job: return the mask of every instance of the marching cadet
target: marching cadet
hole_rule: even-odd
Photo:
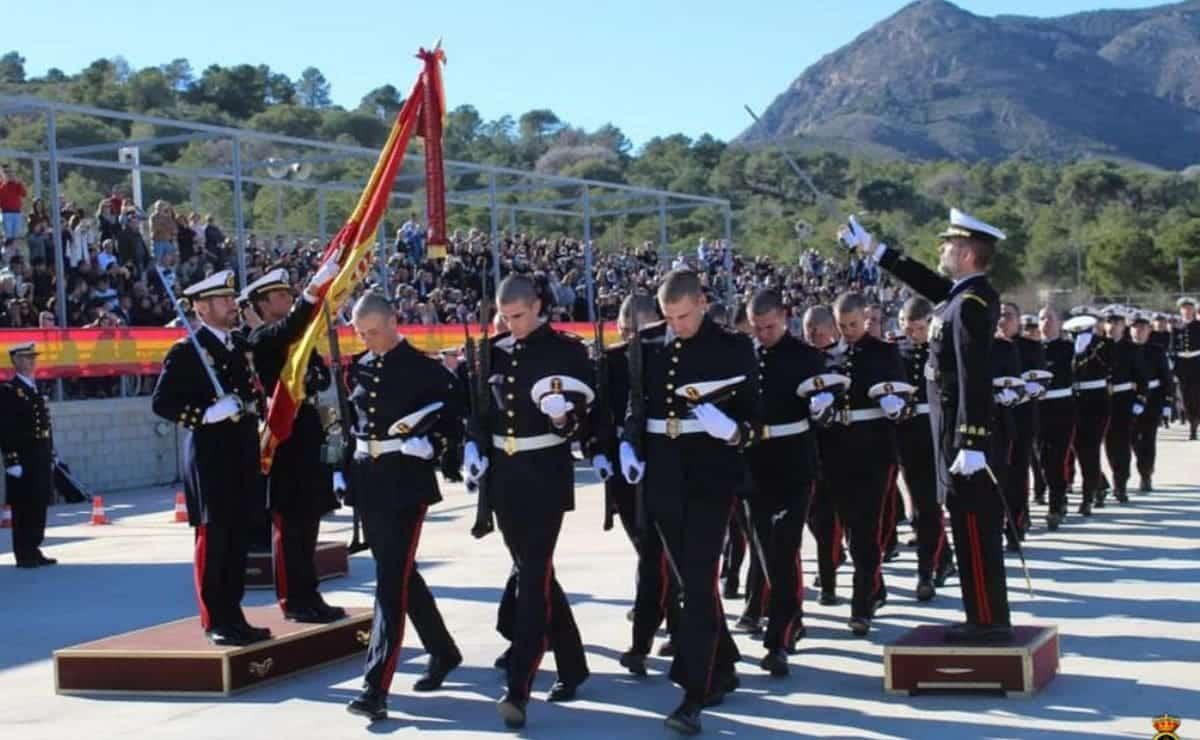
[[[1124,307],[1108,306],[1104,313],[1105,334],[1108,340],[1110,415],[1104,442],[1105,451],[1113,477],[1112,484],[1115,498],[1122,504],[1128,501],[1127,489],[1132,454],[1131,439],[1137,399],[1146,397],[1149,379],[1140,362],[1141,354],[1136,351],[1127,331]],[[1095,504],[1098,508],[1103,505],[1105,495],[1102,491]]]
[[[735,492],[746,476],[742,449],[756,440],[759,424],[758,365],[750,338],[719,326],[709,317],[700,277],[690,270],[674,270],[666,276],[656,295],[665,321],[642,330],[645,423],[636,418],[641,399],[631,398],[619,454],[622,473],[632,485],[645,478],[644,493],[649,516],[683,585],[683,611],[674,641],[676,652],[669,676],[685,690],[682,702],[666,719],[667,726],[685,735],[699,733],[701,708],[719,703],[738,684],[733,665],[740,657],[725,625],[718,580],[722,546],[735,501]]]
[[[560,631],[569,627],[578,636],[570,606],[554,574],[553,555],[566,511],[574,509],[574,477],[571,441],[588,439],[588,406],[594,398],[591,367],[584,344],[576,338],[554,330],[542,315],[547,303],[533,279],[516,273],[504,279],[497,290],[497,306],[510,332],[491,340],[492,390],[499,402],[490,406],[488,424],[491,439],[470,439],[463,450],[468,483],[486,475],[499,527],[516,567],[514,634],[506,659],[507,689],[496,708],[508,728],[523,728],[532,685],[548,641],[561,644]],[[581,644],[570,652],[576,658],[569,663],[556,661],[560,676],[547,696],[547,701],[569,701],[589,675]]]
[[[1109,341],[1096,333],[1097,320],[1093,315],[1079,314],[1064,323],[1063,328],[1074,337],[1074,368],[1077,420],[1073,449],[1081,474],[1081,500],[1078,513],[1085,516],[1091,516],[1094,505],[1103,506],[1102,489],[1101,449],[1109,419],[1111,405],[1108,390],[1110,358]]]
[[[44,539],[47,509],[53,498],[53,444],[51,419],[46,398],[39,390],[34,379],[38,353],[34,342],[11,345],[9,354],[15,373],[13,378],[0,386],[0,447],[3,451],[7,500],[12,512],[12,546],[17,568],[34,568],[56,564],[57,560],[46,556],[40,549]]]
[[[1053,376],[1045,385],[1046,390],[1039,403],[1039,432],[1038,445],[1041,471],[1048,493],[1047,529],[1055,532],[1067,515],[1068,470],[1073,465],[1070,458],[1072,441],[1076,433],[1076,416],[1074,382],[1074,348],[1069,340],[1062,338],[1061,325],[1057,311],[1053,307],[1045,306],[1039,313],[1039,325],[1047,371]]]
[[[199,317],[200,327],[173,345],[164,358],[162,371],[152,397],[153,413],[184,427],[182,468],[189,522],[195,529],[195,578],[200,604],[201,624],[211,643],[219,645],[245,645],[271,637],[268,629],[249,626],[241,609],[247,554],[252,530],[265,526],[266,505],[263,497],[257,424],[263,400],[250,358],[251,349],[234,331],[238,315],[233,271],[224,269],[182,291]]]
[[[1152,481],[1155,465],[1158,428],[1160,424],[1169,422],[1174,407],[1172,377],[1166,351],[1161,345],[1151,341],[1151,320],[1148,314],[1140,311],[1133,320],[1131,329],[1132,337],[1137,354],[1136,364],[1144,369],[1148,377],[1144,393],[1140,393],[1133,407],[1132,445],[1140,478],[1139,492],[1146,493],[1153,491]]]
[[[1043,347],[1039,340],[1028,338],[1021,333],[1023,320],[1017,303],[1002,303],[1001,328],[1017,351],[1020,371],[1018,375],[1025,383],[1017,393],[1020,397],[1012,410],[1016,430],[1011,451],[1011,467],[1007,482],[1006,496],[1019,538],[1023,540],[1031,524],[1029,512],[1030,485],[1029,480],[1040,423],[1038,401],[1045,391],[1043,374],[1045,362]]]
[[[305,400],[296,412],[291,435],[277,447],[267,479],[267,492],[274,530],[272,544],[277,600],[287,619],[300,622],[327,623],[345,617],[344,609],[326,604],[319,593],[315,557],[321,516],[337,508],[330,467],[321,461],[320,452],[325,436],[316,402],[318,393],[331,385],[330,369],[315,351],[309,356]],[[270,271],[242,291],[260,322],[248,333],[255,366],[267,398],[273,394],[291,345],[298,341],[312,318],[316,298],[308,291],[299,302],[294,300],[286,269],[281,268]],[[332,280],[340,266],[332,259],[314,276],[310,291]]]
[[[1025,385],[1021,379],[1021,359],[1014,340],[1019,322],[1019,310],[1002,302],[991,354],[994,400],[991,469],[1006,500],[1005,506],[1008,522],[1005,531],[1009,549],[1016,551],[1025,532],[1017,517],[1020,510],[1019,504],[1011,494],[1010,484],[1016,473],[1013,463],[1013,452],[1017,437],[1016,408]]]
[[[866,333],[864,310],[867,304],[861,293],[843,293],[834,304],[834,313],[841,336],[840,353],[827,354],[825,373],[842,375],[850,381],[838,394],[815,383],[804,385],[812,418],[818,421],[818,440],[823,475],[829,495],[817,497],[816,506],[835,506],[838,520],[849,532],[849,548],[854,567],[851,613],[848,625],[856,637],[868,635],[873,617],[888,599],[881,568],[887,528],[894,523],[885,519],[885,501],[898,459],[895,422],[906,412],[906,401],[890,389],[878,398],[870,392],[878,385],[904,386],[905,373],[897,347]],[[829,586],[822,578],[822,590]]]
[[[1173,332],[1172,345],[1175,375],[1178,379],[1186,421],[1189,426],[1189,439],[1193,441],[1197,439],[1197,430],[1200,425],[1200,322],[1197,318],[1197,304],[1195,299],[1189,297],[1179,298],[1177,304],[1181,325]]]
[[[758,357],[763,424],[759,442],[746,451],[753,484],[749,497],[752,525],[766,562],[763,608],[768,620],[764,643],[766,653],[759,665],[775,677],[788,675],[787,654],[804,634],[802,569],[799,552],[816,475],[817,455],[805,400],[796,395],[802,382],[823,372],[823,355],[788,333],[787,310],[778,291],[764,289],[755,294],[749,304],[748,311]]]
[[[917,389],[913,399],[914,405],[910,416],[898,423],[897,434],[902,472],[911,500],[918,547],[918,577],[916,595],[919,601],[929,601],[956,570],[945,529],[942,507],[938,500],[933,435],[930,425],[928,395],[925,380],[925,371],[929,357],[929,326],[933,311],[932,303],[922,297],[914,296],[906,301],[899,314],[899,323],[905,338],[897,344],[906,373],[905,380]]]
[[[939,496],[948,505],[967,621],[946,631],[947,640],[1005,642],[1012,638],[1001,533],[1005,517],[1002,495],[988,474],[989,438],[993,402],[990,356],[1000,309],[999,297],[985,276],[1004,232],[953,208],[948,229],[943,232],[939,267],[949,280],[883,244],[878,244],[852,220],[842,239],[851,247],[857,246],[886,269],[936,305],[930,333],[930,357],[927,371],[931,424],[936,431]]]
[[[364,526],[376,569],[374,615],[365,664],[363,692],[346,706],[349,712],[375,721],[387,717],[387,698],[402,645],[406,613],[413,621],[431,657],[425,676],[413,688],[423,692],[439,687],[447,674],[461,663],[463,657],[445,627],[433,596],[422,578],[415,571],[415,558],[427,508],[442,500],[434,470],[442,452],[461,441],[460,393],[453,374],[398,335],[396,313],[386,298],[370,291],[356,301],[351,320],[367,351],[352,356],[347,372],[350,424],[355,444],[350,470],[351,486],[357,491]]]
[[[1172,333],[1169,318],[1166,314],[1160,312],[1153,314],[1153,322],[1148,341],[1161,347],[1169,356],[1172,346]]]

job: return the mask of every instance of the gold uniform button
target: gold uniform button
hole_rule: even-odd
[[[674,349],[678,350],[682,348],[681,342],[677,340],[674,344]]]
[[[373,398],[377,397],[377,392],[373,391],[370,392],[370,397]]]
[[[507,376],[506,380],[507,380],[508,383],[512,383],[515,382],[515,378],[512,376]]]
[[[505,395],[507,400],[512,400],[515,398],[514,394],[510,393]]]
[[[667,385],[666,383],[666,390],[671,391],[673,391],[675,387],[672,383],[668,383]]]
[[[669,371],[668,369],[668,375],[670,376],[674,376],[676,371],[674,369],[670,369]]]
[[[511,366],[513,366],[514,367],[518,365],[518,361],[515,359],[514,358],[511,362]]]
[[[668,411],[668,417],[675,417],[676,415],[675,411],[671,410],[673,411]]]
[[[515,415],[514,411],[510,410],[507,411],[507,416],[510,417],[514,417]]]
[[[676,363],[676,365],[679,361],[679,358],[676,356],[672,356],[671,361],[672,359],[672,363]]]

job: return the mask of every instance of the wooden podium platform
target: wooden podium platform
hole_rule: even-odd
[[[926,625],[915,628],[884,649],[884,688],[888,693],[903,694],[962,692],[990,692],[1031,696],[1051,681],[1058,672],[1060,652],[1057,628],[1050,626],[1026,626],[1014,628],[1014,638],[1010,643],[997,645],[974,645],[945,642],[946,625]]]
[[[323,541],[317,544],[315,554],[316,575],[320,581],[347,575],[349,571],[349,556],[347,546],[344,542]],[[268,550],[251,550],[247,559],[245,585],[247,589],[270,589],[274,587],[274,564],[272,552]]]
[[[253,625],[271,628],[273,639],[242,647],[220,647],[209,644],[196,617],[170,622],[55,651],[53,656],[57,694],[228,695],[364,652],[368,642],[372,618],[370,608],[349,609],[347,618],[331,624],[299,624],[286,621],[277,605],[245,608],[247,619]]]

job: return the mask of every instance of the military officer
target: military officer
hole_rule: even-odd
[[[1143,369],[1147,376],[1144,392],[1140,392],[1133,406],[1132,445],[1140,478],[1139,492],[1145,493],[1152,492],[1156,456],[1157,434],[1160,423],[1169,422],[1174,406],[1172,376],[1166,352],[1162,346],[1151,341],[1151,318],[1146,312],[1138,312],[1132,322],[1131,333],[1136,353],[1135,364]]]
[[[1089,517],[1096,503],[1103,507],[1102,489],[1101,448],[1109,421],[1111,405],[1108,391],[1111,356],[1108,339],[1095,331],[1098,321],[1094,315],[1080,314],[1064,323],[1063,328],[1073,336],[1074,352],[1074,369],[1077,417],[1076,433],[1073,446],[1074,454],[1079,466],[1081,479],[1081,500],[1078,513]]]
[[[11,345],[8,353],[14,369],[14,378],[0,385],[0,447],[3,453],[7,502],[11,508],[13,553],[18,568],[34,568],[56,564],[57,560],[46,556],[40,549],[43,542],[48,508],[53,498],[53,449],[52,426],[47,401],[38,388],[34,379],[38,352],[34,342]]]
[[[1125,307],[1109,305],[1104,312],[1105,333],[1108,340],[1110,415],[1104,441],[1105,451],[1113,477],[1112,484],[1115,498],[1121,503],[1128,502],[1127,487],[1131,464],[1131,438],[1134,420],[1134,407],[1140,405],[1144,412],[1145,404],[1138,404],[1138,398],[1147,398],[1149,381],[1146,370],[1141,364],[1143,353],[1137,352],[1127,330]],[[1105,498],[1102,491],[1096,505],[1101,506]]]
[[[1076,432],[1076,418],[1074,380],[1074,348],[1071,341],[1062,337],[1060,320],[1057,311],[1052,306],[1045,306],[1039,313],[1039,325],[1047,371],[1053,376],[1045,385],[1046,390],[1039,403],[1039,419],[1040,425],[1038,443],[1040,466],[1048,494],[1047,530],[1055,531],[1067,516],[1068,469],[1072,466],[1070,451]]]
[[[1189,427],[1189,440],[1197,440],[1197,430],[1200,425],[1200,322],[1197,318],[1197,301],[1187,296],[1177,302],[1179,312],[1180,326],[1173,331],[1172,346],[1175,374],[1178,379],[1186,421]]]
[[[931,328],[930,357],[927,372],[931,423],[937,435],[939,493],[949,510],[967,621],[947,631],[947,640],[1005,642],[1012,637],[1002,545],[1004,510],[1002,495],[988,472],[990,426],[993,415],[991,355],[1000,308],[999,297],[986,278],[999,242],[1005,238],[1004,232],[957,209],[951,209],[949,228],[943,231],[939,267],[946,278],[883,244],[877,244],[854,220],[843,232],[843,241],[860,249],[920,294],[936,304]]]
[[[195,580],[200,601],[201,624],[211,642],[218,645],[243,645],[269,638],[270,630],[249,626],[241,609],[247,555],[252,529],[265,526],[266,508],[260,462],[257,422],[264,401],[250,358],[251,348],[234,333],[238,313],[233,272],[225,269],[184,289],[201,323],[194,333],[174,344],[168,352],[151,401],[154,413],[183,427],[184,489],[190,523],[195,529]],[[217,384],[210,379],[209,371],[216,376]]]

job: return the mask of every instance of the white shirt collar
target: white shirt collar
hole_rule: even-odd
[[[37,390],[36,382],[28,376],[19,373],[15,376],[19,378],[28,386],[33,390]]]
[[[954,290],[967,281],[983,275],[986,273],[980,271],[965,276],[954,281],[952,288]]]
[[[205,322],[201,321],[201,326],[209,331],[223,344],[228,344],[228,332],[216,328],[210,325]]]

